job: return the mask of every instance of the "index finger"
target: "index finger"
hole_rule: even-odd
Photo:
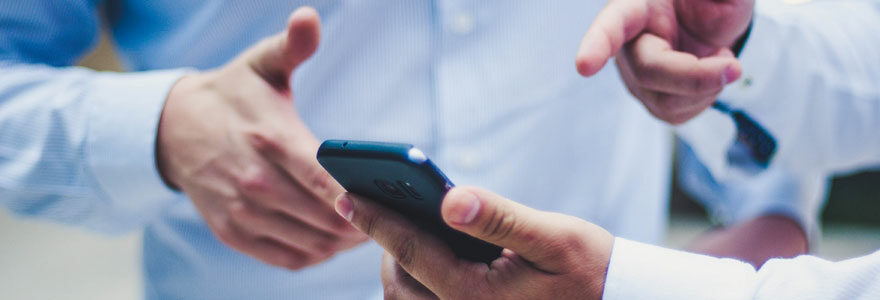
[[[439,299],[436,295],[421,283],[419,282],[403,269],[391,254],[386,251],[383,253],[381,278],[385,292],[385,299]]]
[[[301,187],[322,201],[326,205],[332,206],[335,199],[346,190],[320,165],[315,157],[319,146],[317,141],[307,130],[294,127],[287,133],[293,137],[271,139],[258,134],[249,135],[249,141],[254,148],[267,159],[282,168]]]
[[[348,219],[356,227],[371,237],[398,261],[401,267],[420,282],[433,291],[447,291],[458,287],[457,280],[463,278],[471,279],[477,277],[471,272],[480,266],[487,268],[486,264],[472,263],[458,259],[451,250],[442,241],[418,228],[399,214],[371,201],[350,193],[344,193],[337,201],[336,207],[338,212]]]
[[[626,42],[632,39],[647,27],[647,14],[648,9],[643,2],[628,0],[611,0],[598,14],[581,41],[576,57],[576,66],[579,73],[584,76],[590,76],[600,71],[607,61],[617,53]]]

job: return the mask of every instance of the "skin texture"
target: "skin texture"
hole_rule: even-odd
[[[688,121],[713,104],[726,84],[733,82],[741,76],[742,68],[729,48],[746,32],[753,13],[755,0],[611,0],[599,14],[583,38],[576,57],[577,71],[584,76],[591,76],[599,71],[611,57],[615,57],[615,63],[629,91],[640,100],[651,114],[662,120],[675,125]]]
[[[187,76],[175,84],[168,96],[159,125],[157,157],[161,174],[169,184],[179,188],[189,196],[209,227],[220,240],[231,247],[267,263],[291,269],[298,269],[326,260],[337,252],[364,242],[367,238],[335,213],[332,207],[334,199],[344,191],[320,166],[314,156],[320,144],[301,120],[292,102],[293,92],[289,85],[293,70],[316,51],[320,37],[320,22],[314,9],[306,7],[296,10],[289,19],[287,29],[258,43],[219,69]]]
[[[348,217],[354,225],[378,242],[387,251],[383,263],[382,276],[386,299],[539,299],[600,299],[614,237],[602,228],[574,217],[535,210],[482,189],[470,187],[456,187],[447,194],[442,205],[442,214],[445,222],[455,229],[506,248],[501,256],[489,265],[458,259],[445,244],[431,235],[420,230],[397,213],[371,201],[352,194],[345,194],[337,200],[336,208],[340,215]]]

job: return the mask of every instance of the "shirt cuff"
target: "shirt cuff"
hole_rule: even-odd
[[[166,70],[124,74],[120,73],[101,73],[97,75],[88,91],[86,96],[90,104],[87,112],[89,120],[86,142],[86,160],[102,190],[112,202],[112,206],[129,215],[146,219],[154,216],[166,206],[177,199],[180,194],[167,186],[159,174],[155,154],[158,125],[167,96],[172,86],[189,71],[186,70]]]
[[[731,259],[722,259],[644,244],[620,238],[615,238],[603,294],[604,300],[628,299],[751,299],[756,282],[756,271],[750,264]]]

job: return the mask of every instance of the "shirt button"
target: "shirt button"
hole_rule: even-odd
[[[450,25],[452,32],[459,34],[464,35],[471,33],[474,29],[475,23],[474,17],[470,14],[466,12],[459,12],[454,14],[453,14],[450,20]]]
[[[748,88],[752,86],[753,82],[753,78],[750,76],[745,76],[742,81],[742,87],[744,88]]]
[[[472,170],[476,169],[479,165],[480,161],[479,157],[477,153],[471,152],[464,152],[458,157],[457,164],[460,169],[468,171],[468,170]]]

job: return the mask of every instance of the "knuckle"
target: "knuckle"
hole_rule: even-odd
[[[286,269],[291,270],[298,270],[307,266],[304,258],[298,255],[289,254],[285,255],[281,255],[277,260],[277,265]]]
[[[392,252],[399,265],[408,267],[413,265],[414,260],[415,262],[416,248],[412,238],[404,236],[402,236],[398,243],[394,244],[392,248]]]
[[[332,177],[326,172],[322,169],[318,168],[313,168],[308,175],[308,184],[316,194],[316,195],[328,197],[334,197],[337,195],[332,195],[332,186],[334,182]]]
[[[280,138],[279,134],[269,130],[259,130],[246,133],[246,137],[250,142],[251,146],[259,152],[266,154],[276,154],[281,152],[282,147],[280,142],[281,138]]]
[[[271,190],[272,186],[269,182],[269,173],[264,168],[255,166],[248,169],[240,176],[236,180],[238,188],[246,194],[259,194],[267,192]]]
[[[243,224],[247,224],[251,220],[253,215],[253,211],[242,201],[231,201],[228,205],[227,204],[230,218],[230,221],[237,222]]]
[[[240,240],[236,232],[232,229],[232,225],[227,221],[222,222],[222,223],[215,227],[214,232],[218,239],[223,243],[233,248],[238,248],[240,245]]]
[[[515,228],[518,224],[518,220],[515,214],[509,212],[508,208],[500,207],[493,211],[488,221],[484,223],[482,230],[484,236],[492,240],[503,240],[510,236],[512,232],[514,232]]]
[[[575,228],[581,228],[584,226],[578,223],[579,220],[575,220],[565,228],[573,228],[573,230],[565,230],[556,234],[546,246],[548,255],[558,258],[567,264],[577,265],[579,261],[582,261],[584,253],[588,253],[589,246],[585,238],[586,234]]]
[[[558,249],[561,250],[565,253],[584,253],[587,247],[583,238],[584,235],[578,231],[572,230],[570,231],[564,231],[560,233]]]
[[[321,254],[326,254],[331,255],[337,251],[341,246],[342,242],[341,238],[334,236],[329,236],[331,237],[326,237],[316,241],[313,247],[315,251]]]

